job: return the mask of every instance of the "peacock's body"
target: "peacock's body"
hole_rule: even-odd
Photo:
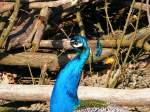
[[[53,90],[50,103],[50,112],[71,112],[75,111],[75,109],[79,106],[80,102],[78,98],[77,93],[78,88],[81,76],[81,74],[83,67],[86,62],[88,58],[90,53],[90,49],[88,45],[87,41],[85,37],[77,36],[76,36],[71,40],[71,44],[75,49],[80,48],[80,51],[77,56],[68,63],[60,72],[57,77],[55,85],[53,89]],[[78,111],[78,112],[113,112],[111,111],[89,111],[90,110],[88,107],[88,111],[86,109]],[[121,112],[125,112],[127,111],[123,111]],[[118,111],[113,111],[116,112]]]

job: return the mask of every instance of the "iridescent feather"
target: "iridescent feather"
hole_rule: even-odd
[[[80,49],[82,49],[75,58],[70,61],[60,72],[57,76],[55,85],[54,86],[51,98],[50,105],[50,112],[73,112],[79,107],[80,103],[79,98],[78,100],[77,92],[81,76],[81,74],[83,67],[85,64],[88,58],[90,53],[90,49],[88,45],[87,40],[85,37],[80,36],[76,36],[71,40],[73,48],[74,47],[80,47]],[[114,107],[112,108],[108,106],[107,108],[101,108],[101,109],[96,107],[94,108],[89,108],[77,110],[76,112],[128,112],[126,111],[111,111],[114,110],[121,110]],[[99,43],[97,45],[98,50],[96,56],[100,56],[102,49],[102,47],[98,45]],[[77,48],[76,49],[77,51]]]

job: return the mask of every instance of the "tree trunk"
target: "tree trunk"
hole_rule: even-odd
[[[87,87],[81,86],[78,91],[78,95],[81,100],[101,100],[108,101],[112,103],[114,103],[118,105],[131,106],[150,106],[150,88],[144,89],[122,89],[116,89],[97,87]],[[49,101],[50,99],[51,94],[52,90],[53,87],[48,85],[11,85],[7,84],[9,85],[0,85],[0,99],[8,100],[23,101]]]

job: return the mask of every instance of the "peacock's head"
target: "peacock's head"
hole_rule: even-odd
[[[72,47],[76,49],[83,49],[81,48],[85,49],[83,48],[88,48],[88,45],[86,37],[85,37],[78,35],[76,36],[75,36],[72,38],[71,38],[70,42]]]

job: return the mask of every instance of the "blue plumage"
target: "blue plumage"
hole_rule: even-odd
[[[80,102],[77,95],[77,91],[79,84],[83,67],[86,62],[88,58],[90,53],[90,49],[88,46],[87,39],[84,37],[79,36],[75,36],[71,41],[71,45],[77,50],[77,48],[81,48],[82,49],[75,58],[70,61],[60,72],[57,76],[56,82],[54,87],[53,90],[50,103],[50,112],[72,112],[77,108],[80,103]],[[128,111],[122,108],[114,106],[109,106],[106,108],[101,108],[103,109],[95,108],[89,108],[78,111],[80,112],[128,112]],[[98,41],[97,43],[97,50],[95,55],[96,57],[100,56],[102,51],[102,47]]]
[[[87,41],[85,37],[77,36],[76,36],[72,39],[73,45],[71,46],[76,47],[82,47],[82,51],[64,67],[60,72],[57,77],[56,81],[52,94],[50,104],[50,111],[53,112],[73,112],[75,109],[79,104],[80,103],[78,99],[77,92],[77,91],[79,84],[81,76],[81,74],[83,67],[86,62],[88,58],[90,53],[90,49],[88,46],[88,45]]]
[[[99,38],[97,39],[96,48],[96,52],[94,56],[95,59],[99,57],[100,57],[100,56],[102,52],[102,46],[100,42]]]

